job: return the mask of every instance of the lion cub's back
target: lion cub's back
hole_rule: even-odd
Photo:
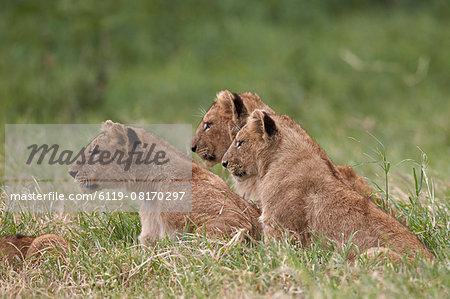
[[[67,240],[62,237],[58,235],[52,234],[47,234],[38,237],[31,243],[30,247],[27,252],[26,258],[32,257],[39,257],[45,252],[49,250],[54,250],[60,253],[64,253],[68,246]]]
[[[193,206],[193,213],[204,214],[208,214],[213,218],[218,219],[227,224],[227,227],[242,228],[257,237],[260,225],[258,219],[261,213],[260,209],[245,200],[234,193],[222,179],[202,166],[198,162],[193,162],[193,175],[192,192],[196,202]]]

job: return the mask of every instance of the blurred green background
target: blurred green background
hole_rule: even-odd
[[[279,113],[288,114],[302,125],[324,148],[336,163],[352,165],[369,160],[362,154],[375,143],[369,132],[385,143],[393,163],[409,158],[420,159],[419,147],[428,154],[431,168],[443,179],[449,176],[450,138],[450,1],[335,0],[323,1],[122,1],[118,0],[106,1],[16,1],[0,2],[0,87],[1,125],[8,123],[99,123],[107,119],[128,123],[192,123],[195,128],[201,117],[200,107],[208,109],[218,91],[228,89],[237,92],[251,91],[259,94],[265,102]]]

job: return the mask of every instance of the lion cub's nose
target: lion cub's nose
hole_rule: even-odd
[[[223,167],[227,168],[228,162],[229,161],[223,161],[222,163]]]
[[[197,146],[195,145],[191,147],[192,152],[196,152],[197,148]]]
[[[79,171],[69,171],[69,174],[74,178],[75,178],[78,172]]]

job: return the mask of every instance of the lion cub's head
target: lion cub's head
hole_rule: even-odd
[[[83,152],[81,152],[76,161],[71,164],[69,168],[69,173],[76,181],[84,192],[92,192],[107,188],[116,188],[124,183],[133,179],[132,169],[126,169],[128,156],[130,151],[139,141],[136,131],[121,124],[110,121],[106,121],[103,125],[101,132],[85,147]]]
[[[197,153],[200,158],[205,161],[208,166],[213,166],[221,161],[223,155],[231,144],[232,140],[239,129],[248,116],[247,110],[240,95],[225,90],[217,93],[217,100],[203,117],[201,122],[198,127],[192,142],[192,151]]]
[[[258,174],[258,172],[261,167],[261,158],[264,153],[271,148],[278,142],[279,132],[275,123],[275,122],[267,112],[263,110],[255,110],[248,119],[246,124],[238,133],[227,151],[223,157],[222,165],[227,168],[237,180],[241,181]]]
[[[196,134],[192,142],[192,151],[197,153],[200,158],[205,161],[208,166],[213,166],[221,161],[224,154],[230,145],[233,139],[239,130],[245,123],[249,114],[244,102],[252,101],[260,103],[263,105],[258,95],[249,93],[238,94],[225,90],[218,93],[216,101],[204,116],[196,131]]]

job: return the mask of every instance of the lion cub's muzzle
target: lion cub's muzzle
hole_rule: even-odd
[[[228,169],[233,176],[241,178],[245,176],[247,174],[245,170],[243,170],[243,166],[238,164],[230,163],[228,162],[230,161],[222,161],[222,166]]]
[[[194,152],[196,152],[199,157],[205,161],[210,162],[216,162],[217,157],[216,156],[215,154],[209,154],[207,148],[200,148],[196,145],[195,145],[190,149]]]
[[[80,175],[78,171],[69,171],[69,173],[80,186],[81,188],[94,191],[100,187],[100,185],[94,182],[90,178],[86,176]]]

